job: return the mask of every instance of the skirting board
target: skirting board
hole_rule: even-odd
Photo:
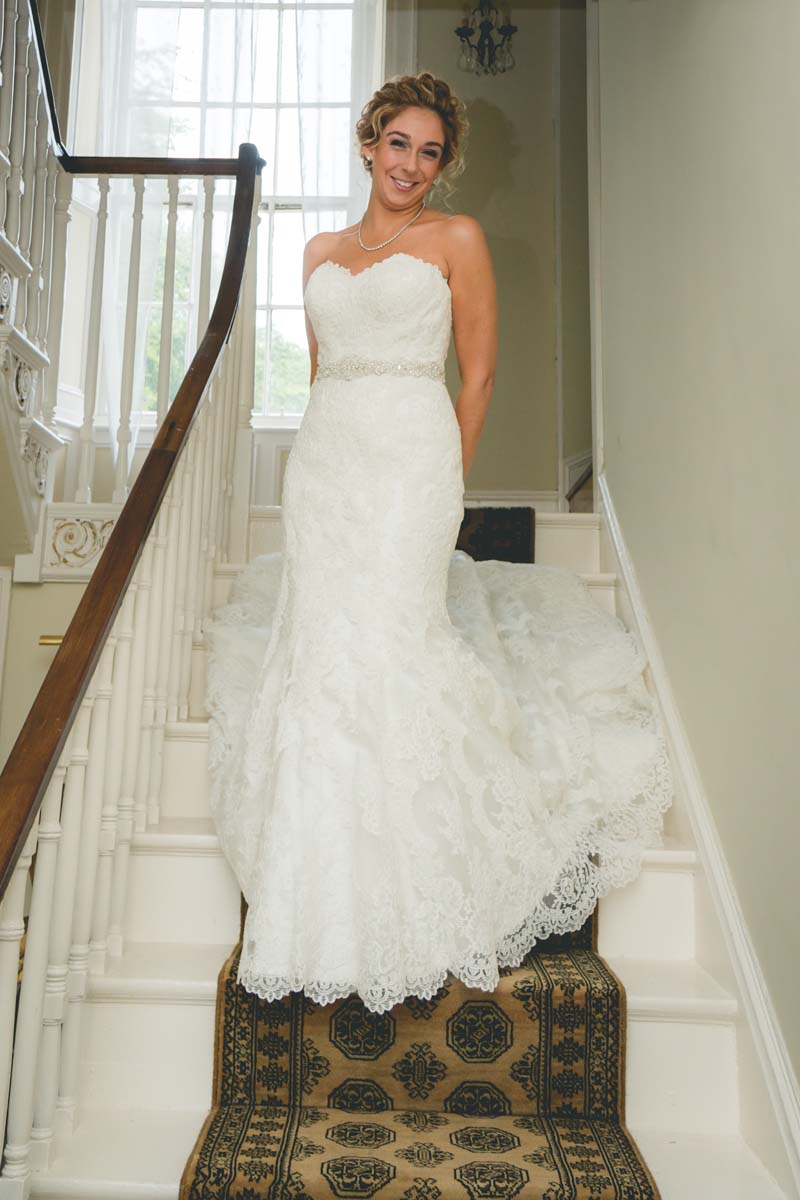
[[[681,777],[677,781],[686,805],[700,861],[716,911],[746,1017],[796,1189],[800,1193],[800,1089],[756,952],[749,934],[700,775],[675,699],[658,643],[646,609],[631,556],[624,540],[604,472],[596,478],[599,506],[616,560],[620,581],[626,592],[636,630],[648,659],[652,682],[673,750],[673,762]]]

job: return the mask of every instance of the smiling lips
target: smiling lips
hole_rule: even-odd
[[[406,182],[399,180],[394,177],[391,177],[397,186],[402,189],[400,190],[409,191],[416,185],[416,181],[410,182]]]

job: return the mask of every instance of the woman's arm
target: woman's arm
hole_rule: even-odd
[[[460,213],[448,223],[447,255],[452,302],[454,340],[461,381],[455,412],[461,429],[463,474],[466,481],[476,450],[493,388],[497,353],[497,311],[496,286],[491,259],[483,230],[476,219]]]

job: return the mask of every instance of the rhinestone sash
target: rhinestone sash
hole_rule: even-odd
[[[349,379],[362,376],[386,374],[425,376],[441,381],[445,381],[445,368],[443,362],[424,362],[405,360],[392,362],[356,357],[350,357],[328,362],[318,362],[315,378],[334,378]]]

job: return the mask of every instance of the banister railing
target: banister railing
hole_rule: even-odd
[[[5,1129],[0,1196],[16,1194],[31,1171],[46,1167],[55,1138],[68,1136],[75,1120],[82,1011],[88,976],[104,971],[106,956],[121,954],[132,834],[158,822],[163,750],[169,724],[187,715],[193,661],[213,598],[214,564],[224,553],[231,522],[232,477],[239,443],[240,395],[252,385],[254,365],[255,279],[253,229],[257,223],[260,162],[255,146],[242,145],[237,160],[72,158],[61,143],[34,0],[4,0],[2,15],[14,14],[13,39],[5,25],[0,41],[5,89],[10,45],[15,102],[0,113],[0,188],[13,200],[10,210],[25,236],[11,246],[23,270],[30,267],[24,251],[42,246],[41,278],[26,294],[47,296],[47,313],[64,298],[63,252],[69,190],[58,185],[80,173],[98,178],[101,197],[110,177],[168,177],[170,185],[169,221],[175,221],[178,177],[204,177],[204,223],[210,237],[215,176],[236,179],[229,236],[217,296],[210,316],[210,260],[204,260],[197,311],[204,332],[172,403],[167,408],[169,371],[159,372],[159,427],[0,777],[0,1130]],[[32,94],[14,68],[22,54],[26,64],[38,59],[36,110],[47,109],[49,158],[42,154],[41,129],[21,118],[14,105]],[[48,395],[55,396],[58,331],[47,345],[49,325],[33,322],[35,347],[50,373]],[[169,354],[171,326],[166,298],[160,352]],[[32,185],[35,193],[25,206],[25,224],[16,219],[22,190]],[[3,130],[15,129],[11,157],[3,155]],[[24,933],[25,955],[18,996],[17,956]],[[42,190],[39,210],[31,171],[38,167]],[[35,860],[27,919],[23,915]],[[25,156],[26,135],[38,148]]]
[[[233,176],[236,181],[230,235],[216,302],[205,334],[149,452],[0,777],[0,899],[3,896],[112,623],[119,608],[189,432],[202,403],[206,389],[233,322],[242,283],[251,227],[256,179],[263,164],[254,145],[242,144],[237,160],[148,157],[91,157],[70,155],[63,144],[36,0],[28,0],[33,48],[36,54],[40,92],[44,97],[50,137],[58,155],[58,164],[68,175],[146,177]]]
[[[233,322],[244,272],[256,184],[261,161],[254,145],[242,145],[238,160],[180,160],[176,174],[235,175],[236,183],[230,237],[217,299],[207,329],[183,381],[137,477],[50,668],[0,776],[0,898],[5,891],[106,638],[145,543]],[[83,159],[67,160],[89,175],[158,175],[172,173],[170,159]]]

